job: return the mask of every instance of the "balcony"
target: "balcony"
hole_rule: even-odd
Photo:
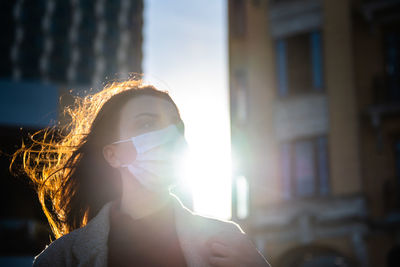
[[[343,236],[350,236],[355,237],[355,235],[361,236],[367,233],[368,228],[366,224],[367,210],[365,200],[361,195],[356,195],[347,197],[329,197],[317,199],[301,199],[294,201],[289,201],[278,203],[261,211],[255,212],[250,224],[253,232],[257,236],[256,243],[261,247],[266,243],[296,242],[303,244],[308,244],[315,240]]]

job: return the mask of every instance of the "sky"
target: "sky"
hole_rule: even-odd
[[[143,38],[143,70],[146,81],[154,85],[159,89],[168,91],[178,106],[186,128],[186,137],[191,150],[190,162],[187,166],[185,178],[186,183],[193,194],[195,211],[201,214],[222,218],[228,218],[231,214],[230,206],[231,174],[229,107],[228,87],[227,34],[227,5],[226,0],[145,0]]]

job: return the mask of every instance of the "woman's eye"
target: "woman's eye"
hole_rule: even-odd
[[[149,121],[144,123],[143,123],[141,127],[142,129],[146,129],[153,128],[155,124],[155,122],[153,121]]]
[[[152,124],[150,123],[145,123],[143,127],[144,128],[148,128],[152,126]]]

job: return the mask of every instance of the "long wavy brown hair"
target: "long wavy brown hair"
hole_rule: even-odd
[[[95,216],[104,204],[120,196],[120,179],[118,171],[109,166],[103,157],[102,150],[104,146],[113,142],[118,138],[117,133],[112,129],[117,129],[121,109],[128,100],[141,95],[148,95],[160,97],[169,101],[178,109],[167,92],[160,91],[152,86],[146,85],[136,79],[122,82],[114,82],[107,85],[102,91],[82,97],[75,97],[73,106],[66,107],[64,112],[70,119],[69,125],[48,128],[41,130],[30,136],[30,144],[22,144],[21,148],[14,153],[10,167],[13,172],[19,169],[26,173],[33,183],[37,192],[40,203],[55,236],[57,238],[85,225]],[[21,166],[16,162],[23,162]],[[17,160],[20,156],[22,161]]]

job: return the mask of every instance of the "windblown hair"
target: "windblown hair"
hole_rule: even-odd
[[[57,238],[85,225],[95,216],[104,204],[120,196],[121,188],[119,173],[108,164],[103,157],[102,150],[104,146],[116,140],[118,134],[114,131],[118,127],[120,111],[124,104],[134,97],[144,95],[157,96],[169,101],[176,107],[167,92],[160,91],[153,87],[136,80],[130,80],[122,82],[113,82],[106,86],[102,91],[82,97],[75,97],[73,107],[66,107],[64,111],[66,115],[70,117],[70,123],[63,127],[46,128],[30,136],[30,144],[22,143],[22,147],[14,153],[10,166],[11,170],[21,167],[34,184],[43,210],[48,220],[55,237]],[[22,160],[22,167],[15,163],[20,156]]]

